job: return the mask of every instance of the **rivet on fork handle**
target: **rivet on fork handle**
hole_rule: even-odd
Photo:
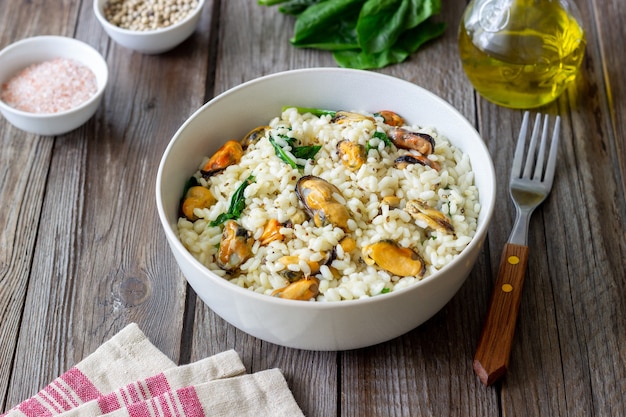
[[[500,379],[507,371],[515,330],[517,314],[519,309],[522,292],[522,288],[528,260],[528,246],[507,243],[504,248],[500,264],[495,288],[492,295],[486,321],[480,337],[473,364],[474,369],[482,383],[488,386]]]

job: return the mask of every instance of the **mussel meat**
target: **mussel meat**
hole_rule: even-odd
[[[430,159],[423,155],[414,155],[406,154],[408,155],[403,155],[395,159],[394,166],[398,169],[404,169],[410,165],[418,164],[429,167],[438,171],[440,168],[440,164],[436,161]]]
[[[347,140],[343,140],[337,143],[337,150],[341,161],[349,170],[353,171],[357,171],[365,162],[367,157],[366,153],[366,149],[363,145]]]
[[[376,264],[381,268],[395,275],[403,277],[408,276],[412,276],[419,277],[423,276],[426,270],[425,263],[422,257],[411,248],[403,247],[391,240],[384,240],[365,246],[362,250],[362,257],[366,264],[371,265]]]
[[[277,219],[270,219],[265,225],[262,235],[259,239],[259,243],[264,246],[272,242],[277,240],[281,241],[285,238],[280,231],[283,226]]]
[[[224,270],[231,271],[236,269],[245,262],[248,258],[252,256],[252,246],[254,242],[251,232],[242,227],[235,220],[228,220],[224,225],[222,236],[217,257],[217,264]]]
[[[243,149],[240,142],[233,140],[229,140],[207,161],[201,170],[203,177],[208,178],[220,172],[230,166],[239,163],[243,155]]]
[[[332,123],[343,124],[347,124],[353,122],[358,122],[366,120],[373,122],[375,122],[375,118],[358,113],[346,111],[337,111],[334,116],[331,120]]]
[[[193,221],[197,220],[198,218],[194,213],[195,208],[207,208],[212,206],[216,202],[216,198],[212,194],[209,189],[202,186],[194,186],[189,188],[184,197],[181,208],[182,213],[188,220]]]
[[[389,129],[388,136],[396,147],[403,149],[412,149],[417,151],[426,156],[434,152],[435,146],[435,142],[433,137],[425,133],[412,132],[403,128],[396,127]]]
[[[385,204],[389,206],[390,209],[395,209],[399,207],[401,202],[401,198],[393,195],[390,196],[382,197],[381,204]]]
[[[305,277],[282,288],[273,291],[271,295],[276,297],[295,300],[308,301],[315,297],[319,294],[319,279],[312,277]]]
[[[245,149],[250,145],[259,141],[265,134],[266,130],[270,128],[269,126],[263,125],[257,127],[253,129],[244,136],[241,141],[242,148]]]
[[[340,246],[344,253],[348,253],[351,252],[356,249],[357,244],[355,239],[349,236],[345,236],[339,243]]]
[[[400,127],[405,125],[405,120],[401,116],[396,113],[392,111],[387,110],[383,110],[375,113],[383,118],[383,122],[389,126]]]
[[[411,200],[406,203],[404,210],[408,213],[415,219],[425,222],[429,228],[440,231],[447,234],[454,234],[454,228],[447,216],[437,209],[431,207],[425,202],[421,200]]]
[[[336,200],[335,195],[342,195],[336,186],[321,178],[311,175],[307,175],[300,178],[296,185],[296,194],[313,220],[316,227],[322,227],[328,224],[331,224],[348,232],[348,222],[351,218],[347,207]]]
[[[283,269],[279,271],[279,275],[280,274],[291,282],[293,282],[301,278],[306,277],[317,274],[320,269],[320,265],[318,262],[302,259],[298,256],[291,255],[287,255],[282,257],[278,259],[278,262],[283,265]],[[308,267],[309,271],[302,271],[300,268],[300,261],[304,261]],[[297,265],[297,270],[290,269],[289,265]]]

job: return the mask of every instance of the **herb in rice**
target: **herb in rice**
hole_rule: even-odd
[[[235,284],[263,294],[299,300],[335,301],[364,298],[392,292],[411,285],[447,265],[468,245],[475,233],[480,206],[469,157],[430,127],[405,126],[405,121],[393,112],[368,113],[287,108],[267,125],[256,128],[242,140],[230,140],[214,155],[204,161],[184,192],[178,224],[179,237],[187,249],[210,270]]]

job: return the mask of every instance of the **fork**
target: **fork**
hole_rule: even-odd
[[[500,379],[507,371],[521,297],[521,292],[528,260],[528,245],[527,241],[529,221],[534,209],[542,203],[551,191],[555,171],[560,128],[560,117],[556,116],[547,162],[545,156],[548,145],[548,133],[549,117],[545,115],[542,129],[542,114],[537,114],[528,150],[525,152],[529,120],[529,112],[525,112],[513,160],[509,188],[509,192],[516,209],[516,218],[512,231],[504,248],[494,289],[491,298],[486,320],[483,327],[474,359],[473,366],[475,372],[483,384],[488,386]],[[542,131],[540,144],[538,142],[540,130]]]

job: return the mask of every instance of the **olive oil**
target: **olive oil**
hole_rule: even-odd
[[[514,108],[535,108],[555,100],[577,76],[584,53],[585,37],[575,7],[562,0],[471,0],[459,27],[459,50],[464,71],[477,92],[488,100],[502,106]]]

